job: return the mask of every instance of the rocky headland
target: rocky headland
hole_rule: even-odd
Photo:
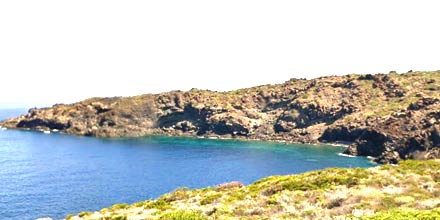
[[[225,92],[193,89],[188,91],[174,91],[157,94],[149,94],[131,97],[93,98],[72,104],[57,104],[48,108],[30,109],[28,113],[19,117],[5,120],[0,125],[7,128],[49,131],[56,130],[68,134],[102,137],[137,137],[151,135],[196,136],[263,140],[308,143],[350,143],[344,153],[352,155],[373,156],[378,163],[396,163],[401,159],[427,159],[440,157],[440,71],[428,72],[410,72],[401,74],[390,72],[390,74],[330,76],[308,80],[304,79],[292,79],[281,84],[267,85]]]

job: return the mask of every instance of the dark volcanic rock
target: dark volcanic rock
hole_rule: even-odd
[[[261,86],[227,92],[217,92],[193,89],[185,92],[175,91],[153,95],[149,94],[134,97],[94,98],[68,105],[58,104],[48,108],[32,109],[25,115],[3,121],[0,125],[9,128],[45,130],[56,129],[63,133],[101,137],[135,137],[149,135],[169,135],[230,137],[265,140],[307,143],[328,142],[351,142],[345,153],[355,155],[376,157],[376,161],[383,163],[396,162],[400,159],[414,158],[419,159],[438,158],[440,150],[440,92],[440,71],[436,72],[410,72],[405,74],[389,73],[391,74],[333,76],[323,77],[311,80],[293,79],[282,84]]]
[[[380,156],[382,152],[386,151],[385,143],[389,142],[391,139],[384,134],[372,129],[365,129],[355,141],[355,142],[351,147],[347,149],[347,153],[348,151],[352,147],[356,147],[356,155],[363,156],[371,156],[375,157]]]
[[[357,140],[364,132],[365,130],[362,128],[355,127],[353,126],[349,127],[345,126],[334,126],[336,127],[331,127],[325,130],[321,137],[320,136],[319,141],[324,142],[339,142],[337,141],[353,142]]]
[[[440,102],[440,100],[436,98],[422,98],[417,101],[418,102],[412,103],[408,106],[408,110],[419,110],[427,107],[428,106],[435,104]]]
[[[57,122],[53,120],[45,120],[37,118],[36,119],[26,120],[22,120],[18,122],[17,127],[18,128],[40,127],[44,127],[45,128],[62,130],[67,129],[70,125]]]

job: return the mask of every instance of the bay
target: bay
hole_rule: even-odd
[[[175,137],[157,137],[105,139],[64,135],[56,133],[46,134],[36,131],[0,130],[0,213],[3,219],[36,219],[42,217],[50,217],[54,219],[61,219],[69,213],[77,213],[81,211],[95,211],[116,203],[131,203],[157,197],[179,187],[200,188],[231,181],[240,181],[247,185],[265,176],[293,174],[330,167],[367,167],[374,166],[365,158],[358,157],[354,158],[337,156],[345,148],[326,145],[305,145],[233,140],[221,140]],[[0,119],[23,113],[26,110],[0,110]]]

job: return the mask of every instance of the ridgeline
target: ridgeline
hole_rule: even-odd
[[[267,85],[225,92],[217,92],[205,90],[175,91],[158,94],[149,94],[131,97],[93,98],[72,104],[58,104],[48,108],[32,109],[25,115],[3,121],[0,125],[7,128],[49,131],[58,130],[63,133],[69,134],[102,137],[136,137],[148,135],[206,136],[306,143],[333,143],[337,142],[350,143],[345,154],[376,157],[375,161],[381,163],[396,163],[401,159],[427,159],[440,157],[440,71],[418,72],[379,74],[334,76],[322,77],[310,80],[300,79],[292,79],[282,84]]]

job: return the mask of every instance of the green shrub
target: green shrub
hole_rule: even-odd
[[[200,203],[201,205],[205,205],[210,204],[216,200],[222,197],[223,196],[219,193],[215,194],[212,194],[208,195],[201,200]]]
[[[171,207],[170,203],[166,201],[163,197],[162,197],[158,199],[149,203],[144,207],[146,208],[151,209],[155,208],[154,209],[164,210]]]
[[[440,162],[433,160],[422,161],[414,160],[406,160],[404,161],[400,161],[397,167],[397,170],[402,173],[415,173],[421,175],[429,173],[433,171],[437,171],[440,170]]]
[[[369,171],[359,168],[351,169],[331,168],[329,169],[321,170],[290,177],[287,181],[285,181],[281,184],[284,189],[291,190],[301,190],[303,191],[321,189],[326,189],[331,188],[335,186],[342,185],[346,185],[347,187],[351,187],[359,184],[361,179],[368,179]]]
[[[267,204],[270,205],[277,205],[278,203],[277,198],[275,196],[271,196],[267,201]]]
[[[208,219],[199,212],[195,211],[191,211],[179,210],[180,211],[175,211],[163,214],[159,219],[160,220],[205,220]]]
[[[227,198],[226,202],[229,203],[236,201],[244,200],[246,196],[246,194],[241,191],[234,191],[227,195],[230,196],[225,198]]]
[[[440,219],[440,209],[428,210],[406,210],[395,209],[388,211],[384,211],[378,212],[372,216],[364,217],[360,218],[363,220],[406,220],[410,219],[425,220],[435,220]]]
[[[283,190],[283,187],[277,184],[273,185],[262,191],[261,194],[265,196],[270,196],[275,194]]]
[[[111,208],[112,210],[125,209],[129,207],[129,205],[125,203],[121,203],[123,204],[114,204]]]
[[[396,202],[394,197],[389,196],[384,198],[383,198],[380,204],[382,206],[380,207],[379,208],[387,210],[390,209],[398,207],[398,202]]]
[[[167,194],[163,196],[165,201],[169,202],[173,202],[172,201],[188,199],[190,197],[190,193],[189,189],[185,187],[186,188],[179,188],[174,191],[171,193]]]
[[[127,220],[127,217],[125,216],[114,216],[116,217],[112,217],[111,220]]]
[[[147,203],[145,202],[135,202],[137,203],[133,203],[132,206],[137,207],[142,207]]]

